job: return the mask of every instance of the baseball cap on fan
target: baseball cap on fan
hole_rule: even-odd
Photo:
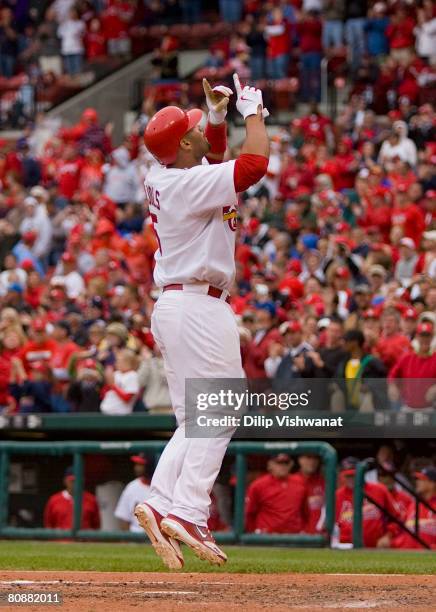
[[[403,246],[408,248],[412,250],[415,250],[416,248],[415,243],[411,238],[407,237],[402,237],[399,243],[400,247]]]
[[[434,332],[434,329],[432,324],[428,322],[421,322],[423,323],[419,323],[416,329],[416,334],[419,335],[427,335],[432,336]]]
[[[402,312],[403,319],[412,320],[417,320],[418,316],[418,313],[414,307],[408,307]]]
[[[279,330],[280,334],[283,335],[287,334],[288,332],[293,333],[302,331],[302,326],[300,322],[295,320],[291,320],[293,321],[286,321],[280,325]]]

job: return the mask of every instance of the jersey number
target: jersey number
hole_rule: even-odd
[[[156,226],[158,222],[157,216],[155,213],[151,213],[150,211],[150,216],[152,221],[153,229],[155,233],[158,243],[159,251],[162,256],[162,251],[160,239],[157,231]]]

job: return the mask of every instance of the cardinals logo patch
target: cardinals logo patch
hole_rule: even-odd
[[[230,206],[224,206],[223,209],[223,222],[227,221],[230,229],[233,231],[236,231],[237,225],[237,211],[234,207]]]

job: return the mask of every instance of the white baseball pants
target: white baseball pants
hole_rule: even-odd
[[[245,378],[241,362],[239,336],[235,316],[230,306],[223,300],[207,295],[209,284],[202,284],[185,285],[183,290],[168,290],[159,297],[152,315],[152,332],[163,356],[172,404],[177,420],[178,427],[162,454],[152,478],[150,496],[146,501],[164,516],[170,513],[201,526],[206,526],[209,514],[210,492],[219,472],[230,438],[185,438],[185,378]]]

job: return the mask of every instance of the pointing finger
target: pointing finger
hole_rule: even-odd
[[[240,82],[239,77],[236,72],[235,74],[234,72],[233,78],[236,92],[239,98],[242,92],[242,88]]]
[[[209,96],[213,94],[212,89],[207,79],[205,78],[203,78],[202,85],[203,83],[203,88],[206,95],[206,96],[211,97]]]

